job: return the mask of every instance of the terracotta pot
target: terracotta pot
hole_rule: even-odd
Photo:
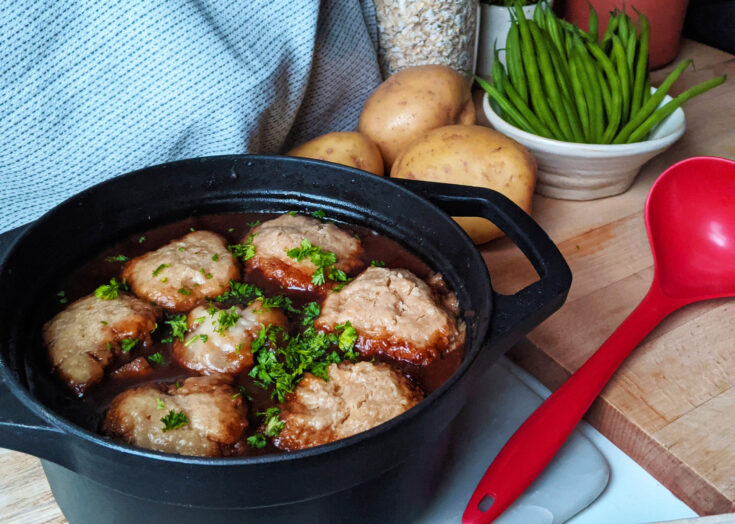
[[[682,28],[689,0],[589,0],[598,13],[600,21],[599,33],[603,34],[607,26],[610,11],[616,8],[622,10],[624,6],[627,13],[636,20],[637,16],[633,7],[644,14],[649,19],[651,27],[650,48],[650,68],[655,69],[664,65],[675,59],[680,49],[681,35]],[[588,27],[588,21],[589,9],[587,0],[566,0],[565,18],[585,29]]]

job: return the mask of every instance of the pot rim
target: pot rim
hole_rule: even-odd
[[[465,342],[465,354],[460,365],[444,383],[413,408],[375,427],[352,436],[326,444],[296,451],[271,453],[266,455],[231,457],[206,457],[171,454],[119,443],[71,422],[45,405],[25,388],[5,361],[4,357],[0,354],[0,377],[14,396],[36,415],[53,427],[61,430],[66,436],[72,436],[110,451],[157,461],[187,465],[220,467],[225,466],[236,467],[267,464],[301,460],[329,454],[378,437],[391,431],[397,426],[416,418],[442,397],[463,378],[480,353],[485,350],[491,330],[489,326],[484,333],[478,333],[477,349],[471,354],[467,352],[472,341]],[[458,224],[435,204],[386,177],[380,177],[364,171],[324,161],[278,155],[219,155],[186,159],[149,166],[105,180],[69,197],[46,212],[23,231],[0,257],[0,275],[3,271],[4,263],[12,252],[39,223],[49,220],[66,205],[105,186],[117,183],[121,180],[154,168],[171,167],[196,161],[237,160],[277,160],[302,165],[305,167],[329,165],[333,169],[340,169],[349,175],[391,185],[392,190],[412,199],[418,199],[431,208],[471,249],[471,256],[482,259],[471,240]],[[480,277],[487,292],[491,319],[495,296],[495,292],[491,284],[490,274],[487,270]],[[364,216],[369,218],[370,214],[365,212]]]

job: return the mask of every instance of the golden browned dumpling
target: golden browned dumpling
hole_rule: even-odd
[[[275,219],[264,222],[250,231],[243,242],[251,237],[255,255],[246,262],[247,271],[256,270],[268,279],[287,289],[317,291],[319,287],[312,282],[314,273],[318,268],[308,256],[299,260],[286,254],[289,250],[302,247],[304,239],[311,245],[324,251],[334,253],[336,257],[335,268],[348,273],[362,266],[361,256],[363,252],[360,240],[347,231],[343,230],[331,223],[322,222],[316,219],[300,215],[285,214]]]
[[[262,301],[258,300],[245,308],[236,306],[226,309],[209,310],[202,306],[198,306],[189,313],[187,320],[189,328],[184,341],[176,341],[173,350],[173,356],[181,366],[196,372],[205,374],[216,373],[224,373],[237,374],[242,372],[254,362],[251,352],[251,342],[257,338],[260,327],[275,325],[283,327],[287,325],[287,319],[279,309],[263,308]]]
[[[120,354],[146,344],[150,341],[150,333],[155,329],[158,310],[146,302],[126,293],[121,293],[107,301],[92,294],[75,301],[46,324],[43,329],[43,340],[48,349],[53,367],[70,388],[80,395],[84,394],[91,385],[102,380],[105,368]]]
[[[246,409],[241,398],[230,384],[231,378],[223,376],[186,378],[180,386],[148,384],[128,390],[115,397],[107,413],[103,426],[103,432],[109,436],[137,446],[159,451],[187,455],[215,457],[225,455],[230,447],[240,442],[248,425]]]
[[[465,338],[465,326],[457,320],[455,314],[446,308],[427,284],[408,270],[370,267],[337,293],[330,293],[323,303],[320,316],[315,320],[315,326],[322,331],[333,331],[336,326],[350,322],[357,332],[356,348],[363,356],[382,355],[419,365],[425,365],[462,346]]]
[[[170,311],[181,312],[190,310],[205,298],[220,295],[226,290],[230,280],[237,280],[239,276],[239,268],[235,259],[227,249],[225,239],[219,235],[208,231],[195,231],[156,250],[130,260],[126,265],[122,274],[135,294]]]
[[[284,450],[294,450],[312,447],[348,437],[372,428],[403,413],[418,403],[424,397],[408,380],[386,364],[366,362],[351,363],[345,362],[340,364],[331,364],[328,369],[329,377],[328,382],[309,373],[305,376],[283,407],[279,419],[285,423],[282,432],[273,440],[276,446]]]

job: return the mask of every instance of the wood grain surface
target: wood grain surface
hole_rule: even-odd
[[[715,514],[735,511],[735,376],[735,300],[721,299],[689,306],[671,315],[635,350],[597,400],[587,417],[598,429],[700,514]],[[653,182],[665,168],[686,157],[708,155],[735,158],[735,57],[694,42],[685,42],[680,58],[693,57],[696,69],[685,72],[672,90],[674,95],[713,75],[727,74],[732,80],[686,104],[687,131],[671,149],[645,165],[632,188],[622,195],[588,202],[562,201],[536,196],[532,215],[560,247],[573,272],[573,282],[566,305],[511,351],[510,356],[553,390],[591,355],[643,298],[653,278],[652,260],[643,217],[644,201]],[[495,288],[510,294],[537,278],[529,263],[523,262],[521,253],[505,238],[482,248]],[[652,74],[654,86],[661,82],[674,65]]]
[[[590,411],[588,418],[597,428],[700,514],[735,512],[735,346],[735,300],[717,300],[690,306],[672,315],[648,337],[624,365]],[[633,187],[622,195],[589,202],[574,202],[535,197],[533,216],[558,244],[573,270],[574,280],[567,304],[511,351],[511,357],[553,389],[582,364],[644,296],[652,278],[652,263],[642,215],[645,198],[655,178],[670,164],[690,156],[711,155],[735,158],[735,59],[730,55],[693,42],[684,42],[681,58],[694,58],[696,69],[685,73],[672,90],[677,93],[702,80],[724,72],[732,78],[726,84],[687,103],[687,132],[670,150],[646,164]],[[53,499],[38,460],[27,455],[0,449],[0,524],[66,523]],[[535,280],[535,272],[513,245],[503,238],[482,248],[495,288],[508,294]],[[653,73],[654,86],[662,80],[669,68]]]

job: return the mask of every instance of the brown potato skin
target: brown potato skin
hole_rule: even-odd
[[[531,210],[532,197],[536,182],[536,161],[526,148],[502,134],[486,127],[471,125],[455,125],[443,127],[430,131],[410,144],[397,159],[391,173],[392,177],[458,184],[483,187],[495,190],[503,194],[529,214]],[[477,217],[455,217],[456,221],[468,234],[476,244],[481,244],[503,235],[499,229],[486,219]]]
[[[429,130],[452,124],[475,124],[475,110],[468,81],[453,69],[439,65],[427,65],[409,68],[392,75],[375,90],[365,103],[358,124],[358,130],[373,140],[379,147],[385,163],[385,171],[389,172],[396,158],[408,144]]]
[[[379,149],[375,143],[365,135],[358,132],[334,132],[320,136],[292,149],[286,155],[328,161],[364,170],[380,176],[384,175],[383,159]]]

